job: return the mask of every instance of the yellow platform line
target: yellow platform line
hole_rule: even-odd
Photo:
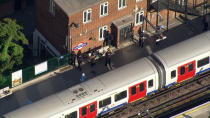
[[[187,113],[183,113],[176,117],[174,118],[178,118],[183,117],[183,114],[188,115],[192,113],[205,108],[209,106],[210,106],[210,103],[207,104],[203,106],[201,106],[199,107],[194,109],[194,110],[186,112]]]

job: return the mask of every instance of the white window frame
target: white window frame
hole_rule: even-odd
[[[91,9],[87,9],[83,11],[83,24],[87,23],[92,21],[92,9],[90,8]],[[88,19],[88,15],[90,14],[90,19]],[[86,12],[86,16],[84,15]]]
[[[136,2],[139,2],[143,0],[141,0],[136,0]]]
[[[107,16],[108,15],[108,2],[104,2],[104,3],[100,4],[100,11],[99,12],[100,17]],[[107,10],[106,9],[107,13],[105,13],[105,8],[107,8]],[[103,11],[102,10],[103,10]],[[102,12],[101,12],[102,11]]]
[[[135,16],[135,24],[136,26],[142,24],[144,22],[142,21],[144,20],[140,21],[141,15],[144,15],[144,11],[142,10],[138,12],[137,12]],[[137,19],[138,16],[138,21],[136,21]]]
[[[127,1],[128,0],[118,0],[118,8],[119,10],[127,7],[127,3],[126,5]],[[123,7],[123,1],[125,1],[125,5]],[[120,7],[120,5],[121,5],[121,6]]]
[[[104,31],[108,31],[108,28],[106,24],[106,25],[99,28],[99,41],[103,41],[105,39],[105,34],[104,34],[105,32]],[[101,37],[101,35],[103,36]],[[103,31],[101,32],[101,31]],[[101,33],[102,33],[102,34]]]
[[[55,16],[55,4],[53,0],[50,0],[49,8],[49,12],[54,16]]]
[[[179,5],[184,6],[186,1],[184,0],[178,0],[179,4]]]

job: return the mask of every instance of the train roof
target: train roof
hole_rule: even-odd
[[[170,67],[188,59],[200,54],[210,51],[210,31],[203,33],[199,35],[193,37],[187,40],[171,46],[162,50],[159,51],[154,54],[156,56],[169,67]]]
[[[82,83],[77,85],[58,93],[45,98],[29,105],[27,105],[21,108],[11,112],[5,115],[6,117],[13,118],[13,117],[18,118],[27,117],[34,118],[45,117],[49,117],[58,113],[74,107],[84,103],[86,101],[88,101],[96,98],[101,95],[105,94],[112,91],[129,84],[135,81],[142,79],[155,73],[157,71],[156,70],[153,64],[146,58],[142,58],[142,59],[136,61],[119,68],[96,77],[95,78]],[[48,114],[51,113],[50,115]]]

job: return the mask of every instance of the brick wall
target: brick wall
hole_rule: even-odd
[[[1,3],[0,6],[0,18],[8,16],[14,13],[14,0],[10,0],[9,2]]]
[[[72,15],[69,17],[69,21],[70,23],[72,22],[79,23],[80,25],[78,29],[72,29],[72,35],[73,43],[73,47],[75,46],[82,41],[84,41],[88,43],[88,45],[83,48],[82,51],[82,52],[86,51],[95,47],[101,46],[103,43],[103,41],[99,41],[99,27],[106,25],[107,25],[109,30],[110,30],[110,26],[111,26],[113,21],[130,14],[133,14],[134,17],[136,15],[133,13],[134,7],[135,9],[136,0],[127,0],[127,7],[123,9],[119,10],[118,9],[118,0],[108,0],[108,15],[103,17],[101,17],[99,16],[100,4],[96,5],[95,4],[92,8],[91,6],[92,12],[92,21],[88,23],[84,24],[83,23],[83,10],[77,13]],[[142,1],[137,3],[138,7],[139,8],[143,8],[145,9],[147,4],[146,2],[148,1],[144,0]],[[97,39],[95,40],[90,40],[88,39],[92,36],[93,36]],[[140,26],[136,26],[138,27]],[[135,28],[137,29],[139,28]]]
[[[55,7],[55,16],[52,15],[49,11],[49,0],[37,0],[35,1],[36,9],[36,27],[42,35],[44,35],[47,40],[59,51],[63,54],[66,53],[65,45],[65,41],[66,37],[68,34],[68,18],[62,10],[56,6]]]

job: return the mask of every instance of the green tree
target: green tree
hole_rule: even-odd
[[[22,59],[24,55],[23,54],[23,49],[22,45],[28,45],[28,41],[23,33],[22,34],[23,27],[17,24],[16,21],[17,20],[8,19],[10,18],[6,18],[1,21],[0,22],[0,74],[2,74],[6,71],[11,70],[14,66],[18,66],[18,65],[22,64]]]

